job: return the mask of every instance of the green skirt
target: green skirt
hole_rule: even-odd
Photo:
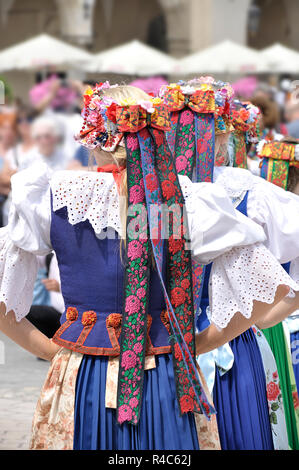
[[[289,445],[292,450],[299,450],[299,442],[297,422],[293,399],[291,377],[289,366],[290,362],[288,358],[289,353],[286,342],[282,323],[268,329],[263,330],[263,331],[275,357],[277,365],[284,406],[287,429]]]

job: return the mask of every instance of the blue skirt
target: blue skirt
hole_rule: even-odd
[[[267,398],[265,373],[259,348],[253,331],[249,329],[230,343],[235,359],[232,369],[222,376],[217,371],[214,389],[214,402],[217,413],[217,419],[222,450],[273,450],[273,444]]]
[[[299,331],[290,334],[291,349],[292,359],[292,363],[295,377],[297,389],[299,392]]]
[[[101,356],[91,356],[85,355],[83,359],[77,376],[75,410],[74,449],[79,450],[199,450],[197,434],[194,416],[191,412],[180,417],[176,396],[172,357],[171,355],[156,355],[156,368],[145,372],[143,398],[140,420],[137,426],[126,423],[120,426],[117,422],[115,410],[105,408],[105,399],[106,377],[108,358]]]

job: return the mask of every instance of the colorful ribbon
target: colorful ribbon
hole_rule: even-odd
[[[139,105],[123,106],[116,106],[116,122],[119,132],[128,132],[132,133],[137,132],[149,125],[155,128],[166,131],[170,129],[170,113],[168,107],[163,103],[157,105],[153,104],[154,111],[153,113],[149,113],[143,108]]]
[[[214,113],[216,109],[215,100],[215,95],[213,89],[205,89],[203,90],[199,89],[189,95],[184,94],[179,86],[173,88],[168,88],[165,92],[163,97],[164,101],[168,106],[171,112],[180,111],[186,107],[190,108],[193,111],[199,113]]]
[[[142,396],[146,342],[146,322],[150,268],[149,231],[151,235],[152,248],[165,297],[171,327],[173,333],[171,340],[178,401],[181,413],[192,412],[203,412],[207,417],[215,411],[205,395],[196,367],[195,354],[195,339],[191,271],[191,254],[185,245],[188,240],[187,226],[184,222],[184,201],[171,155],[166,142],[165,133],[153,128],[151,133],[145,128],[138,133],[126,136],[128,183],[128,199],[131,206],[127,220],[127,235],[124,307],[121,342],[120,368],[118,385],[117,412],[119,424],[127,421],[136,425],[139,419]],[[154,207],[160,207],[164,204],[170,212],[174,209],[172,220],[165,227],[169,230],[168,249],[168,292],[165,285],[162,275],[163,249],[164,242],[158,228],[163,226],[152,217]],[[173,231],[173,226],[178,227],[179,233]],[[139,215],[136,219],[136,209]],[[146,216],[149,215],[149,224]]]
[[[196,182],[211,182],[213,177],[214,158],[215,148],[215,119],[213,113],[208,113],[198,114],[186,108],[179,112],[173,112],[171,115],[171,130],[166,133],[168,143],[175,160],[176,168],[178,174],[185,175],[193,180],[193,171],[195,167],[195,176]],[[201,297],[204,272],[205,267],[193,259],[192,261],[193,283],[193,296],[196,315],[200,312]]]
[[[265,144],[258,157],[263,158],[261,166],[261,176],[265,179],[282,188],[287,189],[289,170],[290,166],[294,166],[299,167],[299,162],[295,160],[295,148],[294,144],[283,142],[274,142],[274,141]]]

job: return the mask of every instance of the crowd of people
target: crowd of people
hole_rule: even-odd
[[[280,89],[258,82],[249,96],[223,82],[207,77],[163,85],[155,97],[134,86],[112,86],[107,82],[92,86],[51,76],[30,90],[30,108],[20,105],[3,109],[0,115],[1,199],[1,298],[9,312],[13,311],[20,324],[17,331],[0,316],[0,328],[24,348],[53,361],[34,415],[31,449],[122,449],[126,450],[167,449],[283,450],[299,448],[298,365],[291,361],[291,349],[298,338],[299,278],[299,207],[298,104],[292,92],[291,82],[281,81]],[[173,218],[179,223],[180,237],[176,237],[169,217],[168,238],[165,246],[160,224],[153,222],[151,204],[162,204],[169,209],[175,204],[179,212]],[[140,205],[147,211],[147,221],[135,222],[128,203]],[[188,228],[183,223],[186,208]],[[76,171],[89,167],[95,172]],[[26,320],[38,328],[32,331]],[[192,253],[186,248],[191,239]],[[148,237],[141,233],[145,225]],[[106,236],[110,229],[115,236]]]

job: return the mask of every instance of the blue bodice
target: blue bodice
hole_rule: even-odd
[[[99,239],[88,221],[72,225],[67,221],[67,208],[63,208],[52,213],[51,232],[51,242],[57,256],[60,272],[62,293],[66,308],[61,320],[62,325],[55,335],[54,340],[57,344],[82,353],[97,355],[118,355],[123,301],[123,289],[124,267],[120,254],[120,241],[115,231],[109,229],[109,237]],[[170,352],[169,337],[169,325],[164,314],[165,302],[157,270],[151,269],[150,292],[148,314],[148,337],[147,354],[157,354]]]

